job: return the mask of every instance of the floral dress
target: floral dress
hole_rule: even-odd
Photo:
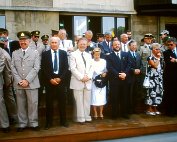
[[[148,75],[150,80],[151,88],[150,87],[147,91],[147,94],[145,102],[145,104],[153,106],[156,106],[162,103],[163,91],[163,80],[162,76],[163,72],[163,66],[162,59],[160,59],[160,61],[159,65],[158,65],[157,69],[153,68],[152,68],[149,64],[147,73]],[[156,57],[152,56],[151,56],[147,58],[148,62],[149,60],[153,60],[155,63],[158,59]]]

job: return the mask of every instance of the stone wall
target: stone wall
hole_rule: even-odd
[[[133,37],[139,44],[142,38],[143,38],[144,34],[148,33],[152,33],[158,40],[158,28],[159,30],[158,23],[158,18],[155,16],[142,16],[132,15],[132,20],[131,24]]]
[[[12,39],[16,39],[16,33],[19,31],[25,30],[30,31],[37,30],[41,31],[41,35],[46,34],[51,35],[51,30],[53,29],[57,30],[59,27],[59,12],[45,12],[27,11],[6,11],[5,16],[6,14],[6,28],[10,31],[10,35],[9,35]]]
[[[35,7],[53,7],[53,0],[12,0],[12,6],[20,6]]]
[[[67,11],[84,12],[91,12],[108,13],[122,13],[131,14],[136,13],[134,9],[134,5],[133,0],[126,0],[122,1],[114,0],[80,0],[61,0],[53,0],[53,7],[63,11]]]

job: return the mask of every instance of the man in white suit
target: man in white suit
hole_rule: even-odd
[[[91,121],[90,110],[90,102],[91,92],[92,78],[93,72],[91,63],[92,59],[90,54],[84,51],[87,47],[87,39],[85,38],[81,38],[78,42],[78,49],[75,51],[71,53],[70,64],[71,74],[70,89],[73,89],[74,96],[75,112],[74,117],[74,121],[81,123],[79,124],[84,124],[84,122],[89,122]]]
[[[64,51],[69,52],[73,51],[73,45],[72,40],[68,40],[66,36],[67,34],[65,29],[60,29],[58,33],[58,35],[60,39],[60,43],[59,48],[62,50],[66,50]]]
[[[58,33],[59,39],[60,37],[59,49],[63,50],[67,52],[68,62],[69,65],[70,63],[70,58],[71,52],[75,51],[74,50],[74,49],[73,45],[72,40],[68,40],[67,38],[67,34],[65,29],[60,29]],[[72,92],[70,89],[69,85],[70,87],[70,83],[71,73],[70,69],[69,69],[66,76],[66,89],[65,89],[67,96],[67,100],[69,103],[73,100],[72,99],[71,97],[73,93]]]

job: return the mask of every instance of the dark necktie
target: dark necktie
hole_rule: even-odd
[[[23,56],[25,56],[25,51],[23,51]]]
[[[175,51],[175,49],[173,49],[173,52],[177,58],[177,55]]]
[[[35,42],[36,48],[37,46],[37,42]]]
[[[136,60],[135,52],[133,52],[133,58]]]
[[[54,71],[55,73],[58,69],[58,65],[57,56],[57,51],[54,51]]]
[[[121,60],[120,56],[120,52],[116,52],[116,54],[119,60],[120,59]]]
[[[86,61],[83,55],[83,53],[81,53],[82,58],[85,66],[86,68]]]
[[[125,43],[124,45],[124,52],[126,52]]]
[[[62,43],[64,49],[64,41],[62,39]]]

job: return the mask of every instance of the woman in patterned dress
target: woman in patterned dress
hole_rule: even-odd
[[[145,102],[148,107],[146,114],[151,115],[156,115],[161,113],[157,110],[157,106],[161,104],[162,103],[163,91],[163,80],[162,76],[163,70],[163,64],[160,51],[160,44],[156,43],[153,43],[152,46],[152,55],[147,58],[148,64],[148,66],[147,71],[150,78],[151,89],[150,87],[147,91],[147,94]]]

